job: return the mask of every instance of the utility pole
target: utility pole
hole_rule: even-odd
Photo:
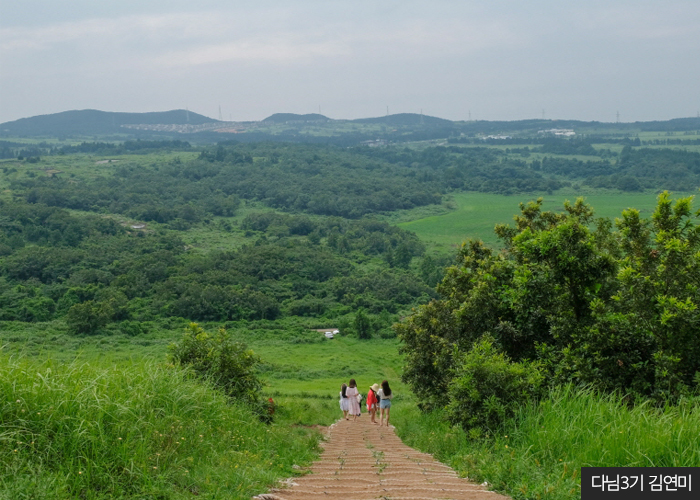
[[[219,121],[223,121],[221,106],[220,104],[219,107]]]

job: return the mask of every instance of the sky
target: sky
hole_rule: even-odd
[[[700,115],[700,1],[696,0],[516,0],[376,0],[372,1],[304,0],[189,0],[0,0],[0,122],[75,109],[141,112],[187,109],[210,117],[236,121],[261,120],[275,112],[320,113],[339,120],[399,113],[420,113],[455,120],[572,119],[625,122],[659,120]]]

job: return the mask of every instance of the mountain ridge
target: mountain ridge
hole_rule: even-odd
[[[333,119],[321,114],[275,113],[258,122],[228,122],[218,120],[184,109],[156,112],[134,113],[102,111],[91,109],[67,111],[18,119],[0,124],[0,136],[50,136],[59,137],[128,134],[141,137],[153,134],[203,134],[215,139],[225,134],[239,133],[247,129],[258,135],[266,132],[253,132],[258,125],[290,125],[298,127],[352,123],[367,125],[382,125],[403,130],[423,131],[434,135],[447,133],[446,137],[454,132],[472,135],[530,130],[535,132],[539,129],[592,127],[607,129],[627,129],[669,131],[700,130],[700,118],[691,117],[641,122],[619,123],[573,120],[542,120],[536,119],[504,121],[453,121],[437,117],[415,113],[401,113],[377,117],[350,119]]]

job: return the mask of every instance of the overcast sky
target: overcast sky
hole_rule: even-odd
[[[0,0],[0,122],[74,109],[137,112],[188,109],[215,118],[238,120],[260,120],[275,112],[311,113],[320,111],[331,118],[359,118],[406,112],[418,112],[450,119],[511,120],[539,118],[615,121],[618,111],[621,122],[696,116],[700,110],[700,0],[490,0],[376,1],[296,0],[292,1],[188,0]]]

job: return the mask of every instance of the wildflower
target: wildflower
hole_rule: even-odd
[[[119,440],[122,440],[122,438],[120,437],[116,438]]]
[[[79,471],[78,474],[81,475],[82,475],[82,471]]]
[[[22,401],[18,399],[16,402],[19,403]]]
[[[508,448],[508,445],[505,445],[505,448]]]
[[[157,469],[157,466],[153,466],[153,469]]]

